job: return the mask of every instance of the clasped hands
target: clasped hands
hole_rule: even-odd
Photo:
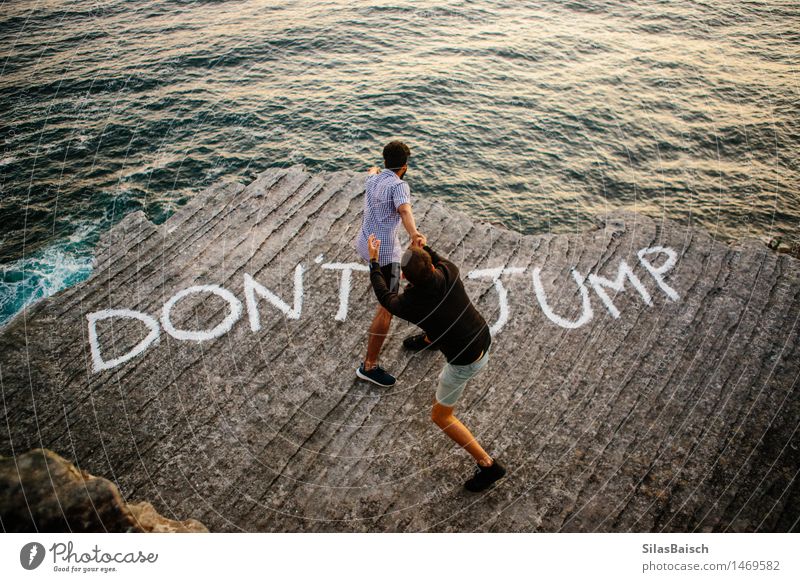
[[[368,238],[368,245],[370,260],[378,260],[381,241],[377,238],[375,234],[370,234]],[[427,237],[418,231],[413,234],[410,247],[423,248],[427,243]]]

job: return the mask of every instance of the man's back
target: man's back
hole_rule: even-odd
[[[480,357],[481,353],[487,350],[491,342],[489,328],[485,320],[473,305],[465,290],[456,265],[436,253],[429,247],[424,248],[430,255],[435,269],[425,283],[420,285],[408,285],[401,295],[393,294],[373,283],[379,300],[384,307],[394,314],[421,327],[437,349],[441,350],[449,363],[456,365],[470,364]]]
[[[369,261],[369,252],[367,241],[369,235],[374,234],[382,241],[379,258],[379,264],[383,266],[394,262],[399,263],[402,251],[397,234],[398,228],[401,219],[398,209],[401,204],[410,204],[411,200],[408,184],[399,178],[395,172],[389,169],[385,169],[379,173],[368,177],[365,186],[364,210],[361,229],[356,240],[356,250],[364,260]]]

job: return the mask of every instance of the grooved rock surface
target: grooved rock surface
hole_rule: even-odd
[[[149,499],[162,515],[197,517],[213,531],[785,531],[798,528],[800,493],[798,478],[800,262],[753,241],[733,247],[716,242],[705,232],[631,213],[615,213],[599,218],[596,228],[578,234],[525,236],[476,221],[436,203],[415,199],[416,220],[432,246],[460,266],[472,299],[496,330],[490,366],[468,386],[456,411],[489,451],[508,465],[508,478],[483,495],[471,495],[460,488],[474,464],[429,421],[430,407],[443,358],[439,353],[406,354],[400,340],[414,328],[395,319],[380,362],[399,377],[396,387],[384,390],[355,379],[376,303],[364,271],[342,271],[342,264],[361,263],[351,245],[360,224],[364,176],[348,172],[312,175],[300,167],[267,170],[249,185],[223,184],[198,195],[160,227],[133,213],[113,229],[98,248],[96,271],[89,280],[38,304],[8,324],[0,335],[0,373],[8,438],[2,440],[2,455],[45,446],[73,459],[82,468],[113,480],[126,499]],[[620,272],[624,291],[612,288]]]
[[[50,450],[36,449],[15,457],[0,457],[0,518],[5,532],[208,532],[206,528],[196,520],[177,521],[168,519],[158,514],[150,503],[144,502],[129,504],[124,501],[115,485],[106,479],[93,476],[81,470]]]

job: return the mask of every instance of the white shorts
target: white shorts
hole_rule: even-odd
[[[467,365],[454,365],[446,363],[439,377],[439,384],[436,393],[436,398],[437,402],[445,406],[452,407],[461,395],[467,382],[479,373],[487,364],[489,357],[489,350],[487,349],[483,356],[477,361]]]

